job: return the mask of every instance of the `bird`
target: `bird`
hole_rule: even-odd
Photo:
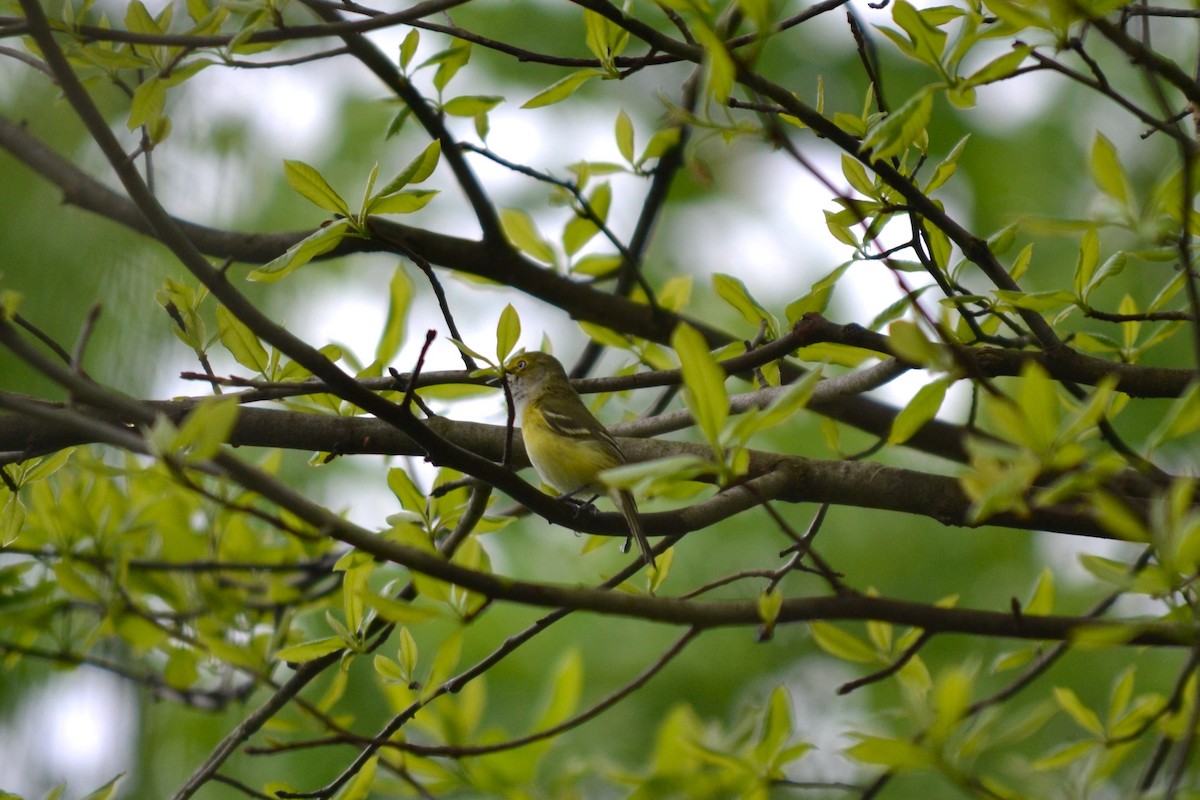
[[[563,366],[555,357],[544,352],[532,351],[514,355],[504,365],[527,454],[542,482],[558,491],[565,498],[577,497],[582,493],[592,493],[592,499],[604,493],[621,512],[646,564],[656,568],[655,558],[642,527],[634,497],[628,490],[604,486],[599,476],[604,471],[627,463],[626,457],[613,437],[588,409],[573,387]]]

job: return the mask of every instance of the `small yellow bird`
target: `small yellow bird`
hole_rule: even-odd
[[[642,528],[634,498],[628,490],[605,487],[599,476],[603,471],[625,464],[627,460],[614,439],[588,409],[571,384],[563,365],[551,355],[535,351],[514,356],[505,365],[527,454],[533,466],[543,482],[571,498],[581,493],[606,494],[623,515],[646,563],[656,567],[654,556]]]

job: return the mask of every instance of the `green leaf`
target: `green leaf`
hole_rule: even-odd
[[[1049,30],[1053,27],[1048,17],[1036,13],[1033,6],[1011,0],[984,0],[985,7],[1005,23],[1011,27],[1013,33],[1018,32],[1028,27]]]
[[[895,355],[908,362],[920,366],[935,366],[941,359],[940,347],[928,339],[920,326],[913,322],[899,319],[888,327],[889,347]]]
[[[863,148],[869,150],[873,159],[884,160],[901,155],[912,145],[916,144],[923,135],[931,117],[933,102],[933,87],[925,87],[907,100],[898,108],[869,129],[863,142]]]
[[[909,54],[916,59],[936,68],[941,72],[941,59],[946,45],[947,35],[932,23],[929,18],[937,8],[920,11],[905,0],[898,0],[893,7],[893,19],[908,35],[912,46]]]
[[[934,763],[934,756],[927,751],[911,741],[871,736],[860,736],[862,741],[846,750],[846,754],[857,761],[896,769],[928,767]]]
[[[419,659],[419,649],[416,641],[407,627],[402,627],[399,636],[399,644],[397,650],[397,661],[408,677],[410,681]]]
[[[1081,299],[1086,300],[1087,295],[1090,291],[1095,270],[1099,262],[1099,241],[1097,231],[1093,228],[1086,231],[1081,239],[1079,253],[1074,275],[1074,286],[1075,294]]]
[[[105,784],[82,798],[82,800],[110,800],[114,795],[117,783],[125,773],[121,773]]]
[[[507,303],[499,318],[496,331],[497,345],[497,355],[498,363],[504,363],[519,341],[521,330],[520,318],[514,307]]]
[[[1103,725],[1095,712],[1083,705],[1072,689],[1065,687],[1054,687],[1053,692],[1055,700],[1060,707],[1082,728],[1098,738],[1103,737],[1104,733]]]
[[[389,302],[387,316],[382,334],[376,348],[374,359],[375,363],[382,366],[389,363],[396,357],[404,338],[408,315],[414,293],[414,287],[404,267],[397,267],[389,284]]]
[[[1016,71],[1028,56],[1032,48],[1024,44],[1019,44],[1010,52],[1000,56],[989,62],[969,76],[965,82],[970,86],[977,86],[1008,78]]]
[[[434,691],[452,675],[461,657],[462,651],[462,629],[458,628],[442,640],[434,657],[429,677],[426,683],[426,691]]]
[[[714,289],[718,295],[742,315],[745,320],[756,328],[766,321],[768,333],[774,338],[778,333],[778,324],[774,317],[768,312],[750,295],[744,283],[738,278],[717,272],[713,277]]]
[[[200,676],[198,666],[198,653],[183,647],[170,648],[168,659],[163,669],[163,677],[167,684],[173,688],[183,690],[193,686]]]
[[[500,216],[503,229],[511,244],[520,250],[538,260],[548,264],[554,264],[556,260],[554,251],[550,246],[541,236],[528,213],[519,209],[503,209]]]
[[[315,258],[336,248],[349,231],[349,221],[342,219],[318,229],[277,258],[248,274],[247,280],[262,282],[273,282],[281,279]]]
[[[622,27],[610,21],[598,13],[585,9],[584,13],[585,33],[585,41],[590,51],[600,60],[605,74],[616,75],[615,57],[621,53],[627,42],[630,35]]]
[[[452,46],[430,58],[425,64],[437,63],[438,65],[433,81],[435,87],[440,94],[460,69],[468,63],[471,53],[471,43],[456,38]]]
[[[808,294],[793,302],[786,307],[785,314],[789,324],[793,324],[801,318],[805,313],[822,313],[828,305],[832,292],[837,282],[853,262],[849,261],[840,265],[828,274],[813,284]]]
[[[567,720],[577,709],[582,693],[584,674],[584,661],[578,649],[572,647],[560,659],[549,679],[541,705],[543,709],[532,728],[535,732],[550,728]]]
[[[419,45],[420,37],[420,33],[418,29],[412,28],[401,43],[399,64],[402,70],[406,70],[411,62]]]
[[[342,584],[343,606],[343,613],[347,628],[352,632],[357,633],[361,631],[364,618],[364,614],[366,605],[364,599],[368,580],[374,571],[374,561],[367,561],[344,570]]]
[[[267,352],[253,332],[224,306],[219,306],[216,311],[216,318],[219,336],[222,343],[239,364],[259,374],[265,374],[269,360]]]
[[[960,665],[949,669],[939,679],[935,685],[931,704],[935,712],[935,719],[928,729],[931,742],[942,743],[946,741],[962,721],[969,704],[973,680],[969,671]]]
[[[1096,492],[1089,498],[1094,507],[1097,520],[1101,526],[1114,535],[1127,541],[1142,542],[1151,541],[1151,536],[1144,523],[1124,502],[1105,492]]]
[[[657,131],[651,138],[641,156],[634,165],[639,168],[647,161],[661,157],[669,151],[677,146],[680,140],[681,133],[679,128],[673,127]]]
[[[67,561],[60,561],[52,565],[57,586],[70,596],[90,603],[103,604],[104,600],[75,564]]]
[[[425,207],[439,192],[435,190],[406,190],[383,196],[378,196],[370,201],[367,210],[368,214],[405,214],[412,213]]]
[[[379,191],[378,196],[384,196],[392,194],[412,183],[421,183],[432,175],[440,160],[441,148],[441,140],[434,140],[395,177],[390,181]]]
[[[787,690],[782,686],[777,686],[772,692],[766,707],[756,750],[761,756],[768,757],[780,752],[793,734],[794,726],[790,698]]]
[[[728,415],[729,406],[726,388],[724,384],[725,374],[715,361],[702,335],[686,323],[680,323],[672,334],[672,345],[680,359],[685,388],[685,401],[705,437],[715,450],[719,450],[720,435]]]
[[[134,130],[161,117],[165,106],[166,92],[166,84],[155,75],[140,84],[135,90],[131,100],[130,113],[127,125],[130,130]]]
[[[761,592],[757,598],[757,609],[760,620],[769,628],[773,627],[782,608],[784,598],[782,592],[775,588],[768,592]]]
[[[1148,440],[1153,449],[1166,442],[1186,436],[1200,429],[1200,382],[1193,381],[1179,397],[1175,399],[1158,424]]]
[[[204,399],[184,419],[172,444],[174,450],[186,453],[186,457],[189,462],[201,461],[215,456],[223,444],[229,440],[239,414],[239,406],[236,396]]]
[[[371,790],[375,783],[379,755],[377,754],[367,760],[356,772],[351,780],[337,793],[337,800],[366,800],[371,794]]]
[[[623,260],[619,255],[589,254],[578,259],[571,266],[571,273],[593,277],[601,277],[610,274],[621,267]]]
[[[1128,207],[1131,197],[1131,191],[1128,179],[1119,159],[1115,145],[1101,133],[1097,133],[1093,144],[1090,163],[1091,174],[1098,188],[1123,206]]]
[[[1041,771],[1059,770],[1088,755],[1100,746],[1096,741],[1083,740],[1054,748],[1048,755],[1037,760],[1031,765],[1034,770]]]
[[[876,197],[879,192],[873,181],[868,174],[866,168],[861,161],[847,153],[843,153],[841,157],[842,172],[851,186],[860,193],[868,197]]]
[[[958,160],[963,152],[970,135],[968,134],[960,139],[948,155],[935,168],[932,176],[923,189],[924,194],[929,194],[942,186],[956,172]]]
[[[41,480],[47,478],[63,467],[76,448],[65,448],[45,457],[32,459],[24,465],[25,470],[21,480],[22,485]]]
[[[369,592],[363,592],[361,596],[364,603],[374,609],[378,615],[389,622],[402,625],[417,625],[442,617],[440,613],[431,609]]]
[[[615,127],[616,142],[620,153],[625,160],[632,164],[635,155],[634,126],[629,116],[623,109],[617,115]]]
[[[1021,370],[1022,380],[1015,399],[1026,421],[1025,440],[1034,451],[1043,454],[1049,454],[1057,439],[1059,421],[1061,417],[1062,409],[1055,387],[1055,383],[1042,366],[1030,360]]]
[[[506,99],[501,96],[478,96],[466,95],[451,99],[443,105],[443,109],[448,115],[471,118],[483,113],[490,111]]]
[[[749,428],[739,431],[745,442],[753,434],[782,423],[807,406],[812,394],[822,378],[822,369],[818,368],[808,372],[801,380],[791,384],[778,393],[774,397]]]
[[[721,104],[726,102],[733,88],[736,69],[734,62],[725,44],[715,32],[700,20],[696,20],[692,28],[692,32],[696,41],[705,51],[705,64],[707,73],[706,90],[709,97]]]
[[[387,472],[387,485],[389,489],[397,498],[404,509],[422,517],[426,515],[427,503],[427,494],[417,486],[404,468],[394,467]]]
[[[18,494],[14,492],[10,492],[0,513],[0,548],[6,547],[14,542],[20,534],[26,518],[26,509]]]
[[[331,636],[284,648],[278,651],[275,655],[278,660],[293,664],[309,662],[346,648],[346,644],[341,637]]]
[[[551,105],[559,102],[569,97],[590,79],[605,74],[592,68],[573,73],[557,81],[525,102],[520,108],[529,109]]]
[[[322,209],[345,217],[351,215],[348,205],[315,168],[303,162],[295,160],[284,160],[285,176],[289,184],[298,193]]]
[[[165,31],[158,25],[141,0],[132,0],[128,6],[124,19],[124,23],[127,29],[134,33],[158,35]]]
[[[1075,304],[1076,299],[1075,293],[1064,290],[1052,290],[1040,292],[1027,292],[1004,290],[992,290],[996,298],[1017,308],[1042,312],[1048,311]]]
[[[577,212],[576,216],[572,217],[565,226],[562,239],[564,250],[571,257],[599,232],[600,226],[589,216],[584,216]],[[602,222],[606,221],[612,198],[611,184],[604,182],[596,187],[589,198],[587,204],[595,218]]]
[[[910,438],[935,416],[942,404],[950,382],[946,379],[939,379],[925,385],[920,388],[913,398],[895,417],[888,438],[888,444],[901,444]]]
[[[825,652],[839,659],[855,663],[878,663],[877,652],[872,646],[863,640],[827,622],[816,621],[809,623],[810,630],[817,645]]]
[[[1024,615],[1048,615],[1052,613],[1055,600],[1055,583],[1053,573],[1049,567],[1045,567],[1040,574],[1033,591],[1030,599],[1021,610]]]

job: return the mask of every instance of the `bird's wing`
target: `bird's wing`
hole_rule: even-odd
[[[581,404],[580,408],[585,414],[569,415],[546,405],[542,407],[542,415],[548,427],[557,434],[578,440],[596,440],[606,449],[611,450],[620,463],[625,463],[625,458],[614,438]]]

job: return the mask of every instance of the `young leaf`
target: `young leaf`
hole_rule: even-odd
[[[557,81],[525,102],[520,108],[531,109],[546,106],[559,102],[569,97],[590,79],[605,73],[592,69],[588,69],[573,73]]]
[[[131,100],[130,113],[127,123],[129,130],[134,130],[161,117],[165,106],[166,92],[166,84],[156,76],[152,76],[140,84],[135,91]]]
[[[546,694],[543,698],[541,705],[543,709],[532,728],[535,732],[555,726],[568,719],[576,711],[582,694],[584,671],[584,661],[578,649],[571,648],[559,661],[546,687]]]
[[[872,159],[884,160],[901,155],[922,137],[931,117],[933,102],[933,87],[926,87],[912,96],[899,107],[869,129],[863,143],[863,148],[871,150]]]
[[[632,164],[635,153],[634,130],[630,116],[622,109],[617,115],[615,127],[616,142],[620,153],[625,160]]]
[[[518,314],[511,304],[506,304],[499,318],[496,331],[497,345],[497,358],[499,363],[504,363],[520,338],[521,328],[520,319]]]
[[[940,352],[938,346],[929,340],[917,324],[906,320],[899,320],[890,325],[888,331],[890,341],[889,346],[895,355],[908,362],[920,366],[934,366],[940,361]]]
[[[385,325],[375,352],[375,363],[381,366],[390,363],[398,352],[404,337],[406,321],[414,292],[413,285],[404,267],[397,267],[389,284],[389,304]]]
[[[1131,191],[1128,179],[1120,162],[1117,149],[1113,143],[1102,134],[1097,133],[1093,144],[1090,165],[1092,176],[1098,188],[1123,206],[1129,206]]]
[[[1054,687],[1053,691],[1054,697],[1059,706],[1082,728],[1097,737],[1103,736],[1103,726],[1095,712],[1083,705],[1073,690],[1066,687]]]
[[[946,379],[939,379],[925,385],[920,388],[913,398],[895,417],[888,438],[888,444],[901,444],[906,441],[934,417],[942,405],[949,383]]]
[[[768,629],[773,628],[783,605],[783,593],[776,588],[769,592],[763,592],[758,595],[757,602],[758,615],[760,619]]]
[[[707,70],[707,79],[706,88],[708,96],[722,105],[728,98],[733,88],[736,69],[734,62],[725,44],[715,32],[701,21],[696,20],[692,30],[697,43],[705,50],[705,63]]]
[[[827,653],[842,660],[857,663],[872,663],[878,660],[876,651],[869,644],[855,636],[827,622],[815,621],[808,624],[814,640],[819,647]]]
[[[284,648],[278,651],[275,655],[278,660],[288,663],[305,663],[345,648],[345,642],[339,636],[331,636]]]
[[[731,306],[740,313],[747,322],[756,327],[766,321],[768,333],[773,337],[778,335],[778,324],[774,317],[768,312],[750,295],[744,283],[738,278],[726,274],[716,273],[713,278],[713,283],[716,293]]]
[[[388,469],[387,482],[388,487],[400,502],[403,508],[420,516],[424,516],[426,512],[427,494],[415,485],[405,469],[398,467]]]
[[[408,190],[398,192],[385,196],[378,196],[368,204],[367,212],[371,214],[405,214],[412,213],[425,207],[439,192],[435,190]]]
[[[717,364],[701,334],[685,323],[681,323],[672,334],[672,345],[680,359],[685,387],[685,400],[705,437],[714,448],[719,446],[720,434],[728,414],[729,407],[724,372]]]
[[[433,81],[435,87],[439,93],[443,91],[448,83],[460,69],[468,63],[471,53],[471,43],[462,40],[456,39],[451,47],[431,58],[427,63],[436,62],[438,66]]]
[[[1092,282],[1095,270],[1099,262],[1099,242],[1097,232],[1093,227],[1086,231],[1081,239],[1080,248],[1074,275],[1074,288],[1076,296],[1085,301],[1092,288]]]
[[[410,184],[423,182],[432,174],[439,162],[441,151],[441,140],[434,140],[394,178],[379,191],[377,197],[387,196],[396,192]]]
[[[652,159],[659,158],[678,145],[680,138],[680,128],[673,127],[657,131],[651,138],[642,154],[634,165],[640,169],[645,162]]]
[[[511,243],[520,250],[540,261],[550,264],[555,263],[555,255],[553,250],[547,242],[542,238],[529,214],[520,209],[502,209],[501,214],[501,222],[505,233]]]
[[[322,209],[344,217],[351,215],[348,205],[315,168],[303,162],[295,160],[285,160],[285,177],[295,191]]]
[[[216,311],[216,318],[219,336],[222,343],[239,364],[260,374],[265,374],[268,362],[268,354],[252,331],[224,306],[219,306]]]
[[[402,70],[406,70],[411,62],[416,52],[420,38],[420,33],[418,29],[414,28],[409,31],[401,44],[400,49],[400,58],[399,63]]]
[[[349,221],[342,219],[318,229],[300,242],[290,248],[287,252],[248,274],[247,280],[262,282],[273,282],[281,279],[313,259],[337,247],[349,231]]]
[[[846,754],[857,761],[896,769],[925,767],[933,764],[935,760],[932,754],[911,741],[871,736],[862,736],[860,742],[846,750]]]
[[[186,453],[187,460],[194,462],[210,458],[216,454],[221,445],[228,441],[238,417],[239,407],[236,397],[228,396],[204,400],[193,409],[183,421],[171,445],[173,450]]]
[[[443,110],[451,116],[466,117],[474,117],[479,114],[488,112],[504,101],[502,96],[460,96],[447,101],[443,106]]]

